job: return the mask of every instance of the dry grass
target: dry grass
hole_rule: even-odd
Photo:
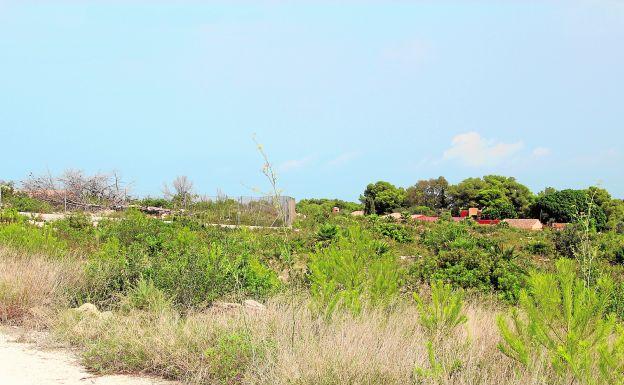
[[[343,314],[329,322],[310,313],[305,299],[294,303],[281,299],[270,303],[267,311],[258,314],[236,313],[198,313],[181,317],[175,312],[167,311],[156,314],[133,311],[127,314],[116,313],[112,318],[82,317],[74,312],[66,313],[57,327],[60,337],[84,349],[85,363],[94,370],[106,371],[151,373],[196,384],[233,383],[260,385],[299,384],[487,384],[549,384],[543,373],[528,373],[498,351],[499,336],[495,324],[495,311],[474,305],[468,307],[469,324],[437,346],[437,359],[449,368],[440,376],[419,378],[414,375],[414,367],[430,368],[425,347],[427,339],[417,325],[417,311],[409,304],[388,313],[370,309],[358,318]]]
[[[9,248],[0,247],[0,321],[11,323],[33,322],[37,324],[46,323],[54,310],[67,306],[71,290],[80,285],[82,277],[82,271],[79,261],[75,259],[53,258],[38,254],[23,253]]]

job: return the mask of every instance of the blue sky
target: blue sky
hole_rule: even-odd
[[[266,188],[252,136],[255,132],[278,171],[284,192],[295,197],[337,197],[355,200],[367,183],[382,179],[406,187],[421,179],[445,175],[451,182],[492,173],[514,176],[537,192],[547,186],[580,187],[600,183],[618,197],[624,198],[624,3],[620,1],[326,1],[47,1],[0,1],[0,179],[22,180],[27,174],[78,168],[91,172],[117,170],[132,183],[135,195],[158,194],[163,182],[187,174],[201,193],[251,194],[250,187]]]

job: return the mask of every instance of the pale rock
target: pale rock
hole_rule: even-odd
[[[247,309],[255,311],[264,311],[266,310],[266,306],[254,300],[248,299],[243,302],[244,307]]]
[[[100,313],[96,306],[93,304],[89,303],[85,303],[79,307],[74,309],[76,311],[84,315],[99,315]]]

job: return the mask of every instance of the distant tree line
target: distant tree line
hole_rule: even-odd
[[[440,215],[447,212],[457,216],[462,209],[473,207],[482,208],[482,217],[488,219],[523,218],[539,218],[543,223],[556,222],[573,222],[583,215],[590,215],[597,230],[615,230],[624,233],[624,201],[612,197],[607,190],[597,187],[576,190],[572,189],[557,190],[549,187],[536,195],[526,186],[518,182],[515,178],[496,175],[488,175],[481,178],[468,178],[455,185],[451,184],[443,177],[425,180],[420,180],[408,188],[398,187],[386,181],[379,181],[368,185],[360,197],[365,213],[382,215],[393,212],[407,212],[412,214]]]

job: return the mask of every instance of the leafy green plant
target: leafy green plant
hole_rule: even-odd
[[[577,278],[573,261],[562,259],[556,262],[557,273],[534,272],[530,275],[528,288],[520,292],[520,311],[514,309],[511,313],[511,326],[505,316],[498,317],[498,326],[503,340],[499,346],[502,352],[526,366],[531,366],[541,351],[545,351],[549,358],[550,365],[556,374],[564,380],[586,384],[607,384],[613,378],[623,381],[622,373],[618,374],[609,369],[614,363],[608,360],[608,356],[621,354],[620,347],[614,340],[616,319],[606,313],[613,290],[613,282],[604,276],[599,279],[596,287],[587,287],[582,280]]]
[[[414,367],[413,375],[417,379],[429,379],[438,380],[445,376],[449,377],[463,366],[459,358],[446,356],[442,359],[438,358],[440,344],[446,339],[460,326],[466,323],[467,319],[463,309],[463,291],[454,291],[450,284],[445,284],[441,281],[431,281],[431,298],[429,302],[425,302],[417,293],[413,294],[419,313],[419,322],[427,334],[428,338],[426,346],[429,368]]]
[[[65,241],[57,237],[52,228],[47,226],[40,228],[21,222],[19,223],[12,223],[0,226],[0,244],[12,247],[23,251],[35,253],[42,253],[51,256],[58,256],[64,254],[67,250],[67,245]]]
[[[140,279],[129,291],[122,302],[122,308],[126,308],[126,310],[137,309],[157,313],[161,313],[170,309],[171,307],[171,301],[162,290],[158,289],[151,280]]]
[[[535,255],[546,256],[552,253],[552,245],[546,241],[540,240],[536,240],[526,244],[525,249],[528,252]]]
[[[17,209],[13,208],[8,208],[0,210],[0,223],[14,223],[22,221],[23,218],[22,218]]]
[[[459,326],[467,322],[467,318],[463,313],[463,292],[460,290],[454,291],[451,285],[438,280],[431,281],[431,298],[430,302],[426,302],[415,292],[413,296],[417,304],[419,313],[419,321],[421,325],[431,337],[439,338],[448,335]]]
[[[328,248],[318,250],[311,258],[309,265],[309,275],[312,295],[318,306],[327,316],[331,316],[336,307],[345,308],[356,314],[360,312],[363,306],[368,302],[377,303],[388,303],[398,294],[400,277],[398,265],[393,256],[387,254],[377,255],[378,245],[360,228],[352,225],[347,232],[347,236],[340,238]]]
[[[401,225],[402,224],[394,223],[381,222],[376,225],[376,231],[380,234],[396,241],[400,243],[407,243],[413,241],[413,239],[410,233],[406,227]]]
[[[323,224],[322,224],[317,232],[317,238],[322,241],[327,241],[335,239],[339,234],[339,229],[337,225],[329,223],[325,223]]]
[[[137,285],[141,279],[151,280],[156,287],[164,292],[177,305],[186,307],[207,305],[216,299],[225,296],[250,296],[263,298],[277,290],[280,284],[276,274],[257,259],[243,250],[235,257],[224,254],[222,247],[216,244],[207,244],[200,241],[198,233],[183,227],[158,234],[137,233],[128,238],[130,233],[125,234],[125,242],[110,236],[97,253],[91,257],[87,265],[87,274],[90,289],[87,295],[90,301],[106,304],[114,300],[116,295],[126,293]],[[123,228],[130,225],[118,224]]]

